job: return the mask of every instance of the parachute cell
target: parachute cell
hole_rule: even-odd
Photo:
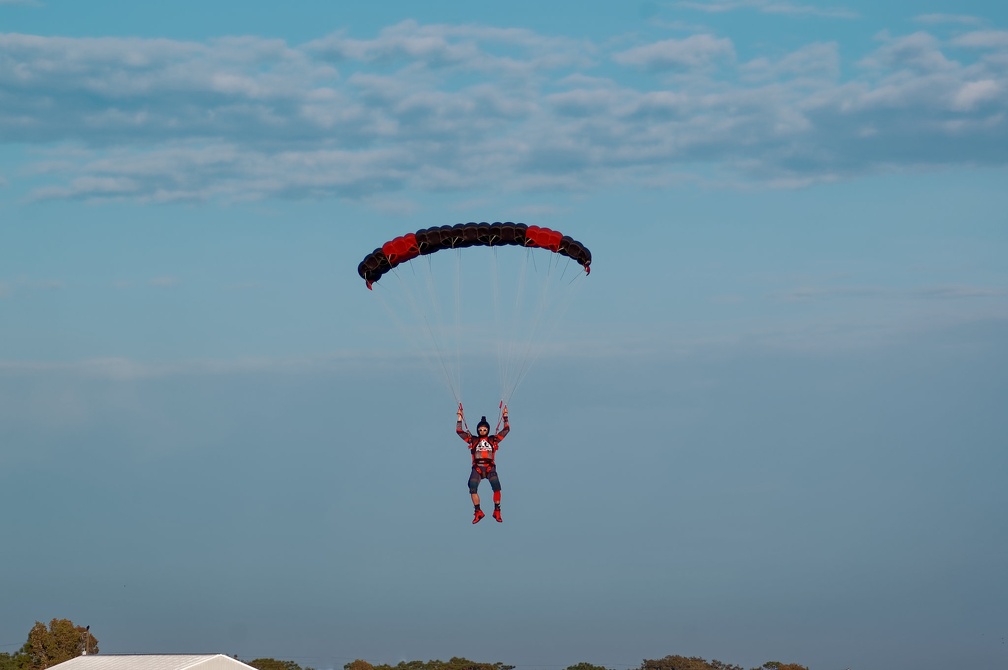
[[[479,223],[472,222],[428,228],[394,238],[364,258],[358,267],[358,272],[369,288],[387,272],[402,263],[420,256],[446,249],[476,246],[496,246],[509,245],[540,248],[571,258],[582,266],[586,273],[590,273],[591,257],[590,251],[579,242],[557,231],[542,227],[510,222]]]

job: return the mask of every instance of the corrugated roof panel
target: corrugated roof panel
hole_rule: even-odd
[[[54,666],[49,670],[247,670],[252,667],[223,654],[210,655],[206,654],[201,655],[173,654],[166,655],[150,654],[132,655],[97,654],[86,656],[80,656]]]

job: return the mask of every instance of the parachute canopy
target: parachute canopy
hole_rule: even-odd
[[[593,256],[583,244],[562,233],[545,227],[508,222],[472,222],[426,228],[395,237],[370,253],[358,264],[358,273],[370,290],[380,280],[380,290],[372,292],[407,339],[420,339],[418,350],[435,370],[439,370],[457,403],[462,401],[463,370],[479,379],[481,389],[487,386],[489,355],[496,349],[501,405],[506,405],[536,360],[550,349],[548,334],[561,322],[574,294],[590,271]]]
[[[402,263],[422,255],[431,254],[441,250],[474,246],[494,246],[511,245],[545,249],[570,258],[582,265],[586,273],[590,273],[591,253],[584,245],[568,236],[548,228],[511,222],[480,223],[470,222],[426,228],[397,237],[368,254],[358,266],[358,272],[369,288],[387,272]]]

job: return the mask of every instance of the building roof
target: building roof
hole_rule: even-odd
[[[124,655],[110,654],[95,654],[93,655],[79,656],[54,666],[49,670],[227,670],[255,670],[250,666],[224,654],[169,654],[165,655],[153,654]]]

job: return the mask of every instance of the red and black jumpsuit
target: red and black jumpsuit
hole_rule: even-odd
[[[488,479],[494,492],[499,492],[501,488],[495,465],[495,455],[501,441],[509,433],[509,423],[505,417],[501,431],[495,435],[489,435],[485,437],[474,435],[464,429],[462,421],[457,422],[456,432],[462,439],[468,443],[472,458],[472,468],[468,483],[470,494],[476,494],[481,479]]]

